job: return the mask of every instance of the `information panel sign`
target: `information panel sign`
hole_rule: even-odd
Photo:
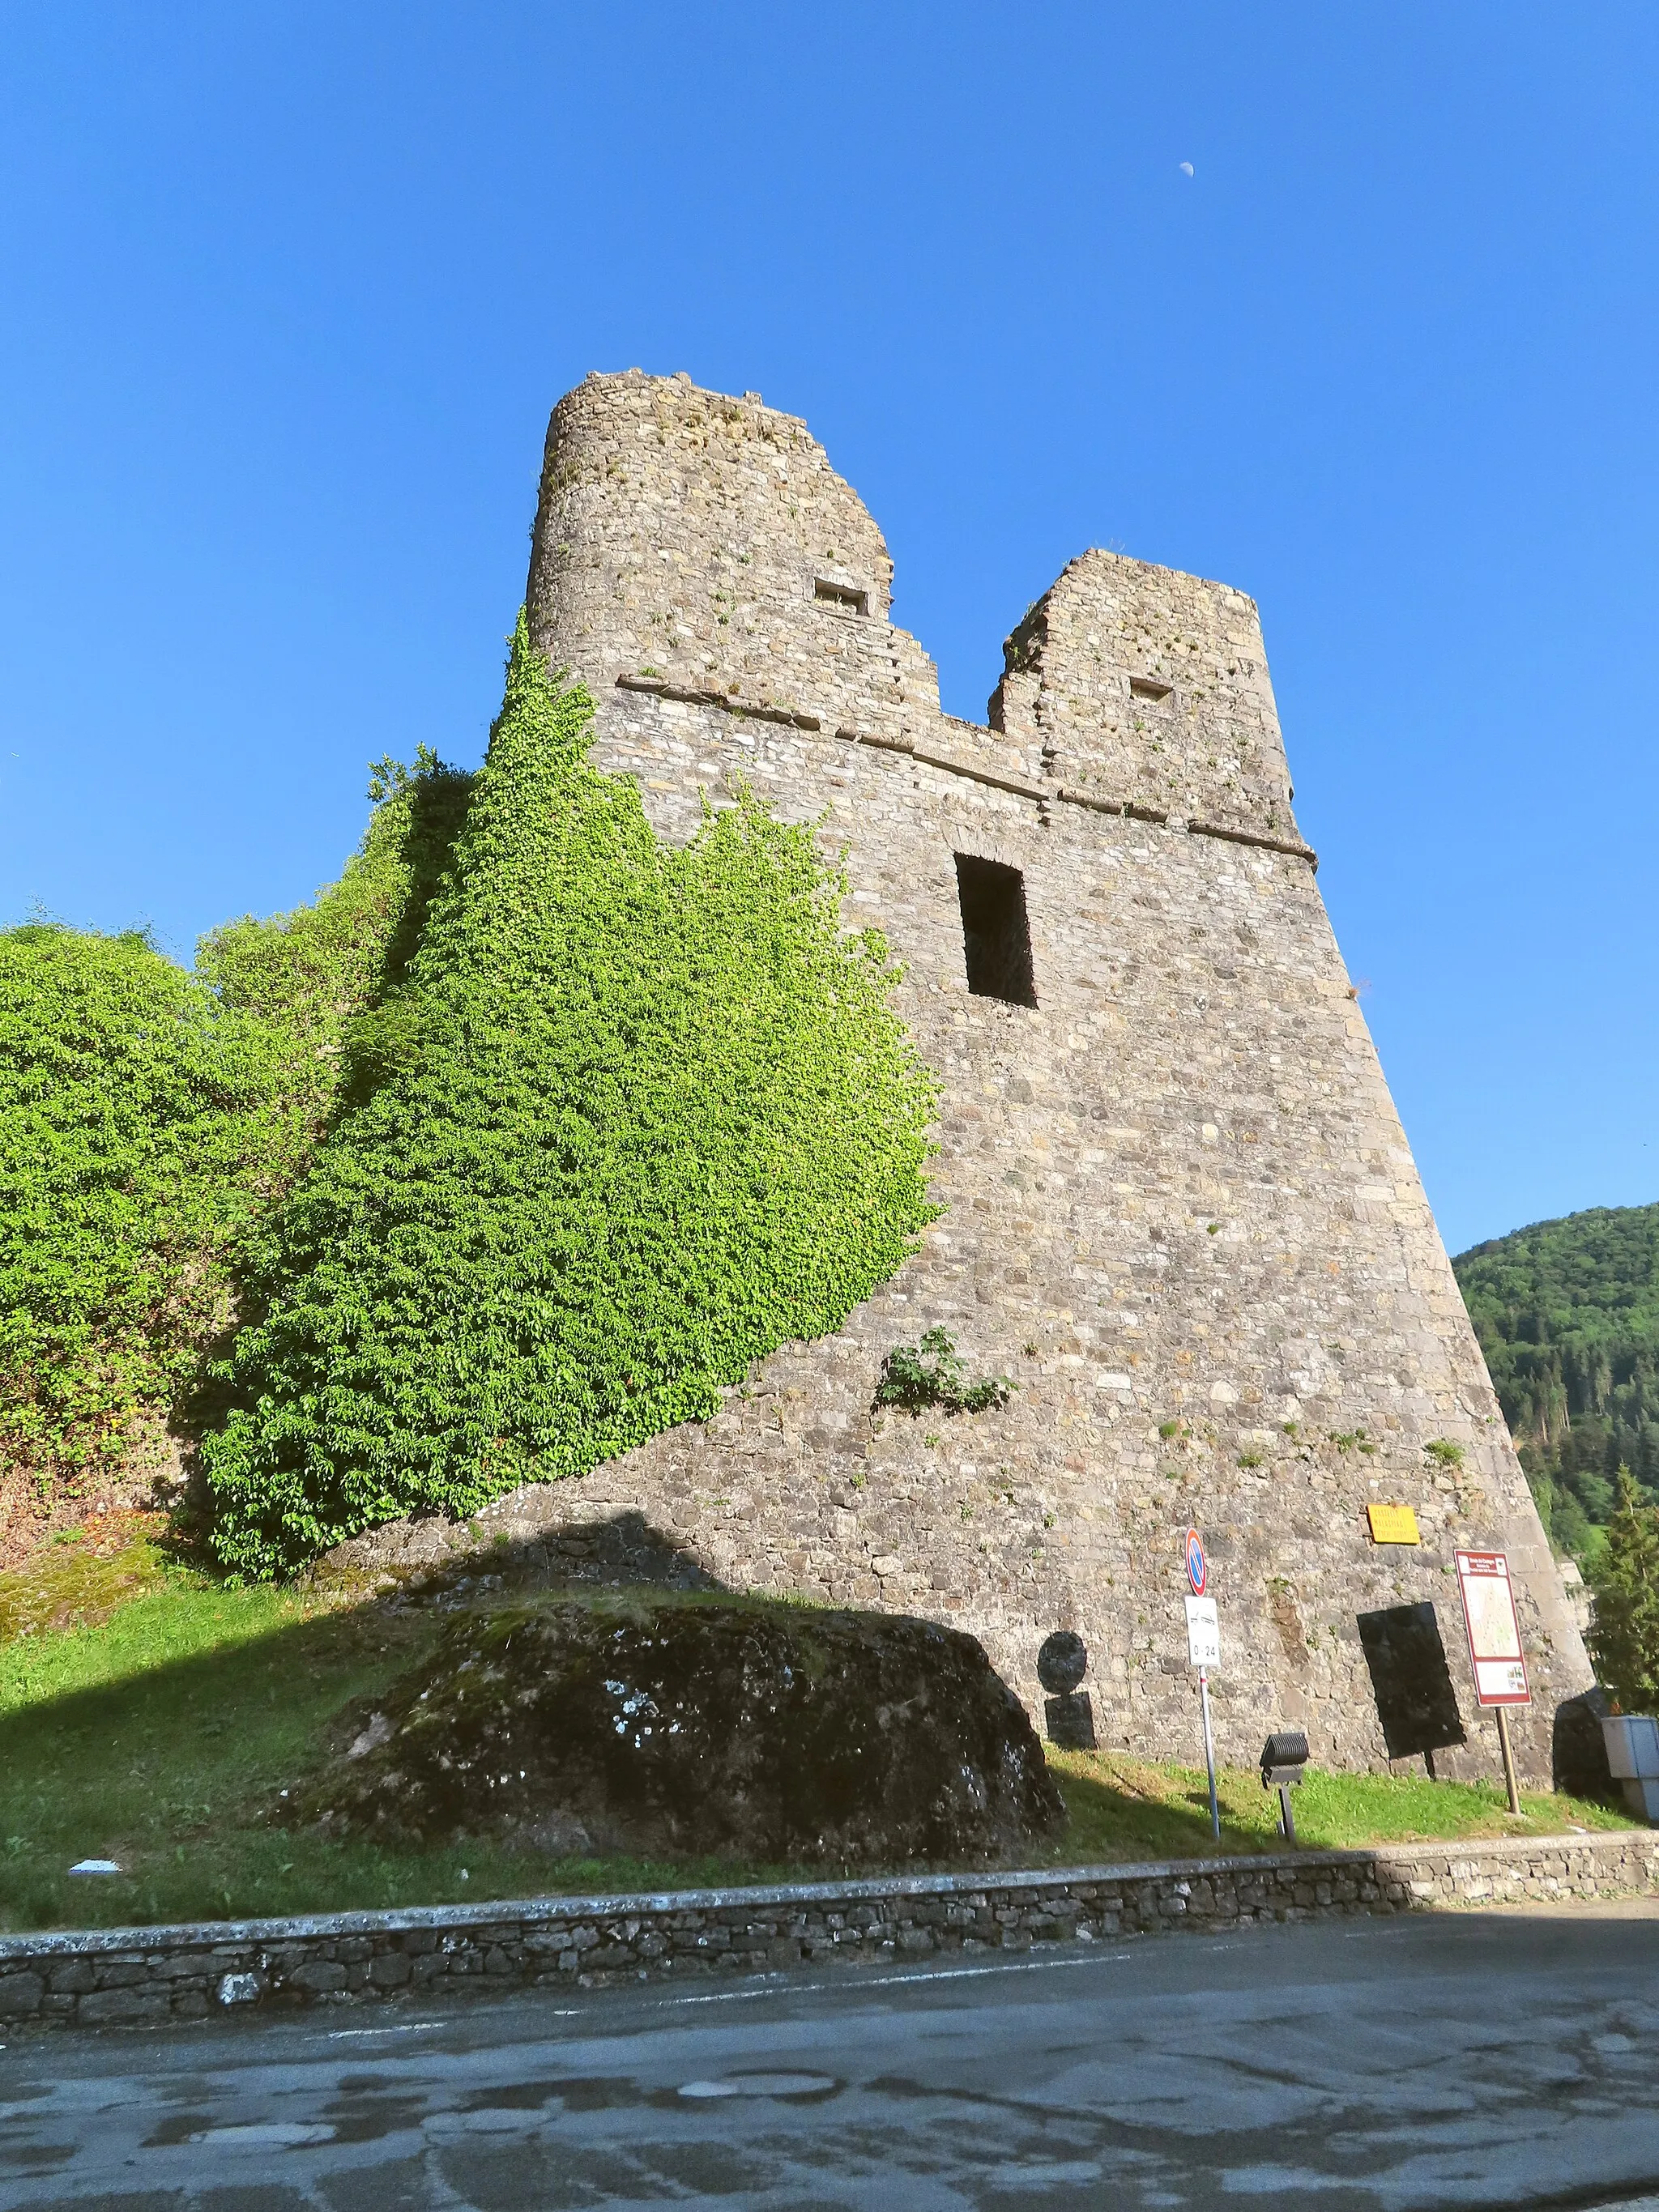
[[[1216,1601],[1212,1597],[1188,1595],[1185,1598],[1189,1649],[1189,1664],[1197,1668],[1217,1669],[1219,1665],[1218,1624]]]
[[[1478,1699],[1482,1707],[1528,1705],[1531,1701],[1507,1560],[1503,1553],[1458,1551],[1455,1557]]]

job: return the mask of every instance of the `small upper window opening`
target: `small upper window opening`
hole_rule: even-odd
[[[1036,1006],[1030,940],[1023,874],[1016,868],[989,860],[958,854],[954,856],[963,923],[968,983],[970,993],[1030,1007]]]
[[[1132,677],[1130,680],[1130,690],[1132,697],[1152,702],[1159,702],[1171,696],[1172,685],[1151,678]]]
[[[816,600],[860,616],[868,614],[868,592],[865,590],[823,579],[816,579],[813,586]]]

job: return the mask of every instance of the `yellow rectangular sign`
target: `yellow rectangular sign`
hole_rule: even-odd
[[[1407,1505],[1371,1503],[1366,1506],[1372,1540],[1378,1544],[1417,1545],[1421,1541],[1414,1510]]]

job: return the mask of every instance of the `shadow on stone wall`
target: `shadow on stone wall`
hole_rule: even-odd
[[[498,1554],[512,1558],[514,1571],[526,1588],[552,1587],[565,1583],[618,1586],[635,1585],[679,1590],[722,1591],[728,1588],[668,1533],[653,1525],[641,1511],[630,1508],[605,1519],[579,1522],[498,1546]]]
[[[1358,1631],[1389,1759],[1424,1756],[1431,1778],[1435,1752],[1462,1746],[1467,1741],[1433,1603],[1426,1601],[1379,1609],[1358,1615]]]
[[[1555,1712],[1552,1742],[1552,1763],[1554,1787],[1577,1796],[1621,1803],[1620,1789],[1612,1778],[1601,1723],[1610,1709],[1607,1693],[1598,1686],[1562,1703]]]
[[[343,1579],[355,1584],[366,1576],[406,1583],[411,1601],[441,1601],[445,1593],[488,1589],[532,1591],[572,1586],[722,1591],[729,1588],[672,1534],[632,1508],[592,1519],[531,1525],[520,1521],[490,1534],[488,1523],[454,1523],[438,1516],[391,1523],[341,1544],[312,1571],[323,1585]]]

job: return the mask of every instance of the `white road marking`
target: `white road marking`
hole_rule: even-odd
[[[228,2124],[194,2132],[186,2139],[192,2144],[244,2147],[306,2147],[333,2141],[336,2131],[331,2124],[272,2122]]]
[[[786,2098],[819,2094],[840,2086],[835,2076],[808,2073],[760,2072],[692,2081],[678,2086],[679,2097],[696,2100],[739,2097]]]

